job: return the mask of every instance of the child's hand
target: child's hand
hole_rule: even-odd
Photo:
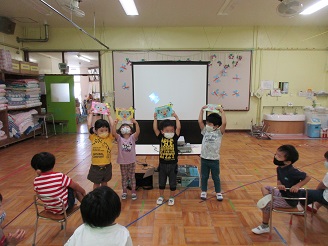
[[[218,107],[218,109],[220,112],[221,113],[225,112],[224,111],[222,106]]]
[[[288,190],[293,193],[297,193],[299,191],[299,187],[296,185],[293,186]]]
[[[177,118],[177,113],[176,115],[175,111],[173,111],[172,116],[176,118]]]
[[[117,125],[119,120],[117,119],[114,120],[114,125]]]
[[[157,113],[155,111],[154,116],[155,121],[157,118]]]
[[[205,104],[202,108],[203,111],[205,109],[209,107],[206,105]]]
[[[19,229],[13,234],[9,233],[7,239],[8,246],[9,245],[16,245],[24,239],[25,235],[25,231],[21,229]]]
[[[131,122],[135,124],[136,123],[138,122],[133,118],[131,118]]]
[[[111,114],[110,110],[111,109],[107,108],[107,113],[109,117]]]
[[[277,185],[277,188],[280,190],[284,190],[285,192],[285,186],[283,185]]]

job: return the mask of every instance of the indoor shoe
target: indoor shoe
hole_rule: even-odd
[[[207,194],[206,192],[201,192],[201,196],[199,197],[203,200],[206,200]]]
[[[137,199],[137,195],[134,193],[131,195],[132,199],[132,200],[136,200]]]
[[[174,204],[174,199],[172,196],[168,201],[168,205],[171,206],[175,205]]]
[[[307,211],[314,213],[314,214],[317,213],[317,209],[315,205],[312,206],[312,204],[308,204],[310,205],[307,205]]]
[[[164,197],[160,196],[157,200],[157,205],[162,205],[164,200]]]
[[[257,227],[252,229],[252,232],[259,235],[259,234],[268,233],[270,232],[270,230],[269,226],[265,227],[262,226],[264,225],[261,225]]]
[[[257,203],[257,207],[261,209],[262,209],[271,201],[272,197],[272,195],[270,194],[268,194],[266,195],[260,199]]]
[[[218,201],[222,201],[223,199],[223,197],[221,193],[217,193],[216,196],[216,197]]]
[[[127,193],[123,193],[121,197],[123,201],[124,200],[127,198]]]

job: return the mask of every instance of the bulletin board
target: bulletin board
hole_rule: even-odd
[[[214,104],[221,104],[225,110],[245,111],[249,111],[250,99],[251,61],[252,55],[250,51],[113,51],[113,60],[115,107],[130,108],[133,104],[132,62],[168,61],[201,61],[208,62],[208,72],[207,103]]]

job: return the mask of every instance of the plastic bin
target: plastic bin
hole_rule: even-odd
[[[321,127],[321,123],[320,120],[321,119],[313,118],[307,124],[307,136],[313,138],[320,138]]]

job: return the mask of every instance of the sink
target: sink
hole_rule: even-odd
[[[264,114],[264,120],[273,121],[305,121],[305,115],[299,114],[296,115],[292,114],[288,115],[278,114],[272,114],[274,115],[268,114]]]

